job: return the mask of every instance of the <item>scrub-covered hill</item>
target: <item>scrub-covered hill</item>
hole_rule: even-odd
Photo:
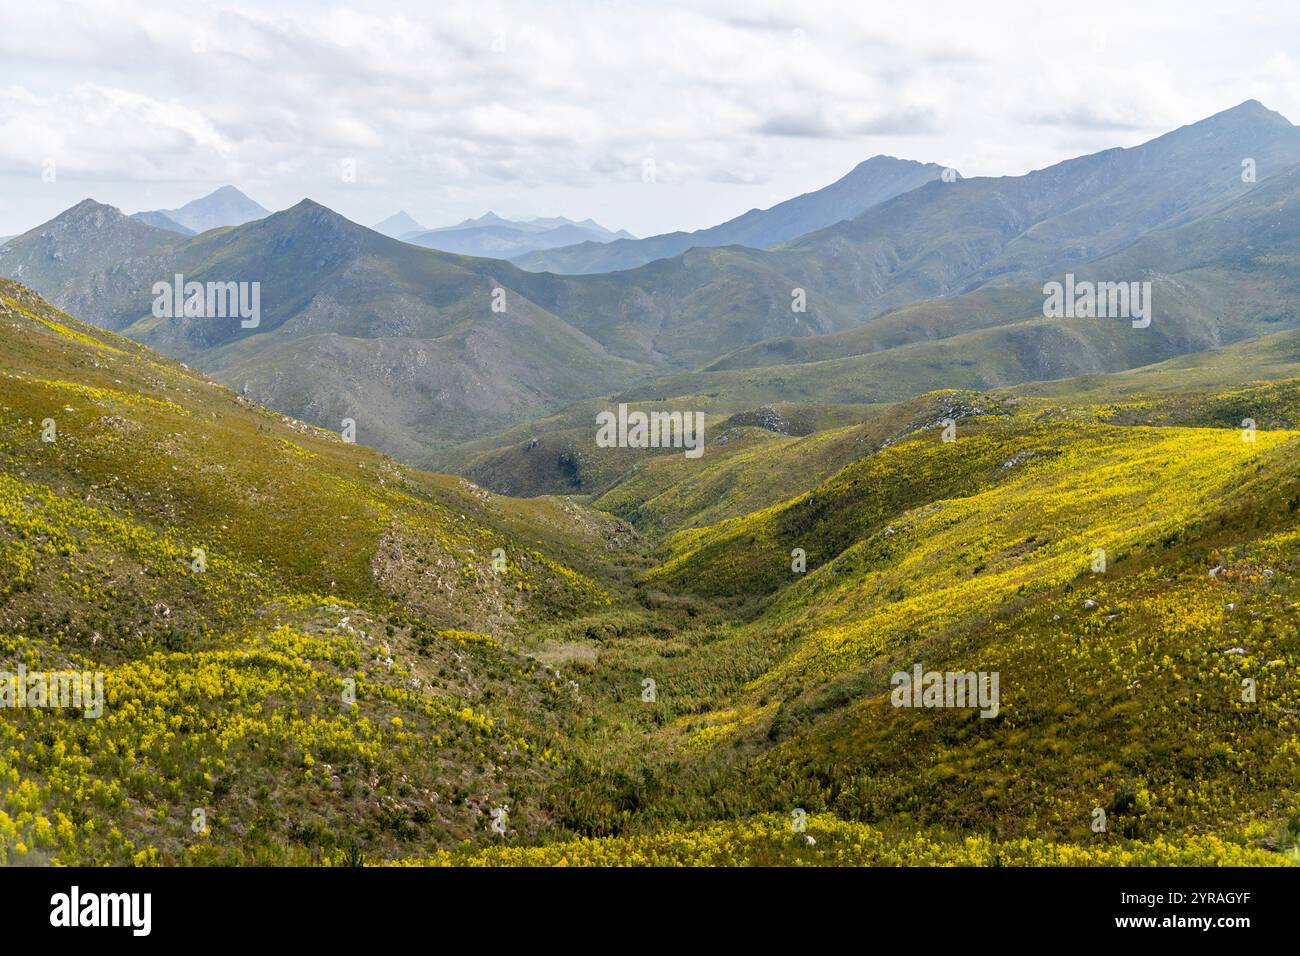
[[[168,359],[56,311],[20,285],[0,282],[0,656],[5,670],[101,673],[101,714],[34,707],[4,711],[0,806],[0,852],[8,862],[301,861],[385,855],[488,836],[491,809],[509,805],[510,833],[550,827],[544,796],[562,761],[560,732],[573,708],[574,692],[558,674],[507,649],[512,633],[610,602],[592,567],[629,540],[617,522],[554,500],[506,501],[458,479],[415,472],[371,451],[255,406]]]

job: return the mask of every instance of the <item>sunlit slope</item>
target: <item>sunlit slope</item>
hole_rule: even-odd
[[[945,390],[886,405],[839,405],[780,403],[727,413],[705,411],[706,449],[700,459],[687,459],[679,449],[601,448],[596,445],[595,414],[612,406],[607,402],[585,403],[559,415],[462,448],[448,466],[499,492],[526,495],[550,492],[591,495],[594,506],[632,522],[643,533],[658,535],[689,525],[706,524],[768,506],[812,487],[848,463],[925,426],[947,419],[1001,413],[998,401],[978,392]],[[708,399],[688,405],[669,403],[635,403],[635,410],[668,411],[689,407],[711,408]]]
[[[809,815],[801,832],[793,831],[790,816],[766,815],[740,822],[691,827],[679,826],[632,837],[575,840],[545,846],[445,852],[429,858],[403,862],[407,865],[460,866],[793,866],[1254,866],[1281,865],[1285,858],[1261,849],[1244,847],[1211,835],[1156,842],[1116,841],[1089,847],[1029,838],[998,841],[981,835],[964,838],[926,834],[891,835],[866,824],[846,822],[829,814]]]
[[[971,422],[948,444],[934,430],[859,462],[791,502],[671,539],[674,555],[650,575],[656,584],[730,595],[755,587],[773,593],[765,610],[748,628],[753,644],[770,648],[768,665],[739,690],[733,705],[676,721],[690,749],[716,749],[722,771],[706,786],[708,813],[741,814],[800,806],[896,827],[948,827],[1089,841],[1092,811],[1107,809],[1111,834],[1142,838],[1218,829],[1284,844],[1300,772],[1300,640],[1296,627],[1300,484],[1293,463],[1300,440],[1289,432],[1259,432],[1246,442],[1238,429],[1120,427],[1018,418]],[[927,669],[1000,672],[1001,711],[989,720],[970,710],[915,710],[890,706],[890,674],[919,662]],[[790,551],[800,546],[809,554],[807,575],[791,572]],[[1257,700],[1241,699],[1246,678],[1256,681]]]
[[[519,502],[497,499],[461,480],[402,468],[380,454],[250,404],[182,367],[121,338],[78,323],[11,284],[4,285],[3,367],[5,473],[13,480],[39,484],[57,497],[78,499],[79,510],[146,526],[149,532],[172,540],[179,555],[204,547],[214,564],[255,565],[264,588],[331,593],[354,600],[383,596],[398,597],[402,568],[387,559],[405,541],[420,546],[409,558],[447,569],[435,579],[445,595],[448,620],[501,603],[503,613],[544,613],[548,595],[561,603],[586,600],[595,590],[553,566],[555,561],[590,560],[591,535],[613,526],[597,520],[588,533],[553,499]],[[497,576],[483,577],[498,546],[517,569],[506,594]],[[42,441],[47,419],[52,424],[54,441]]]
[[[800,437],[751,426],[720,431],[727,444],[715,440],[702,460],[690,461],[679,456],[659,455],[641,464],[593,501],[594,506],[630,521],[646,534],[661,534],[688,526],[702,526],[753,512],[788,499],[793,493],[814,487],[849,463],[872,454],[914,432],[946,420],[961,421],[983,415],[1006,414],[999,402],[975,392],[935,392],[909,401],[887,406],[859,406],[851,412],[857,423],[839,427],[828,427]],[[733,421],[762,421],[766,412],[781,420],[779,410],[763,410],[734,417]]]
[[[1091,426],[1066,422],[1040,424],[1014,419],[972,422],[946,443],[938,427],[854,464],[799,498],[710,528],[682,532],[669,540],[673,555],[650,574],[658,583],[723,594],[785,588],[766,618],[790,625],[815,621],[819,638],[784,666],[791,671],[800,660],[821,661],[818,677],[842,672],[859,637],[870,651],[885,633],[918,631],[989,609],[1006,595],[1061,585],[1090,567],[1093,550],[1106,549],[1114,573],[1117,558],[1191,524],[1230,497],[1273,450],[1294,438],[1288,432],[1260,432],[1247,442],[1237,430]],[[790,551],[802,547],[808,556],[808,575],[792,573]]]
[[[20,285],[0,282],[0,653],[4,668],[103,671],[104,714],[94,720],[52,709],[5,710],[0,725],[0,852],[9,862],[299,861],[403,855],[419,847],[488,838],[488,811],[509,804],[512,833],[551,827],[546,795],[560,762],[558,733],[574,697],[561,679],[507,650],[510,635],[523,626],[605,606],[610,597],[589,572],[626,536],[613,521],[551,499],[516,502],[495,498],[459,479],[410,471],[367,449],[258,408],[167,359],[56,311]]]
[[[1022,386],[1001,392],[939,391],[889,405],[834,406],[837,416],[855,419],[852,425],[830,423],[809,434],[791,434],[754,427],[727,427],[728,422],[741,421],[780,409],[799,409],[811,406],[777,406],[730,418],[714,427],[712,443],[702,460],[686,460],[679,454],[608,450],[609,464],[602,468],[603,490],[592,499],[593,506],[630,520],[642,533],[657,536],[684,528],[708,525],[774,505],[803,490],[809,490],[846,465],[947,419],[960,423],[983,415],[1004,415],[1015,409],[1044,416],[1044,421],[1061,418],[1096,423],[1238,427],[1249,418],[1260,429],[1300,427],[1300,379],[1300,355],[1296,354],[1297,334],[1292,331],[1199,355],[1201,366],[1188,357],[1126,373]],[[484,456],[475,467],[486,471],[504,464],[505,454]],[[612,465],[619,452],[627,459],[621,472]],[[575,445],[583,438],[575,431],[566,435]]]

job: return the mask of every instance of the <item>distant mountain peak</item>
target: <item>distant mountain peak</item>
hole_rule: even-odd
[[[940,164],[901,158],[886,154],[878,154],[860,162],[842,178],[840,182],[851,181],[857,178],[879,175],[883,172],[895,172],[909,168],[919,171],[935,171],[941,173],[946,168]]]
[[[464,221],[463,225],[490,225],[505,224],[512,221],[498,215],[494,211],[489,211],[476,219],[471,218]]]
[[[1237,105],[1219,112],[1190,125],[1194,127],[1209,127],[1242,124],[1291,128],[1293,124],[1282,114],[1269,108],[1256,99],[1248,99]]]
[[[882,165],[905,164],[933,167],[939,165],[934,163],[925,163],[915,160],[901,158],[890,154],[885,154],[881,153],[873,156],[859,163],[855,168],[859,168],[870,165]]]
[[[194,200],[177,209],[147,211],[159,213],[176,223],[198,233],[221,227],[239,225],[268,216],[270,212],[231,184],[219,187],[209,194]]]
[[[466,219],[454,225],[424,231],[412,230],[400,234],[396,237],[409,243],[452,253],[489,258],[509,258],[535,251],[587,241],[602,243],[631,236],[625,232],[614,233],[590,219],[580,222],[561,216],[511,220],[489,211],[478,217]]]
[[[1224,111],[1220,115],[1235,113],[1246,115],[1252,115],[1276,120],[1280,120],[1288,125],[1293,125],[1282,114],[1269,108],[1257,99],[1250,98],[1244,101],[1236,106]]]
[[[221,198],[224,199],[237,199],[252,202],[250,198],[237,188],[229,184],[227,184],[219,187],[206,196],[195,201],[200,202],[207,199]]]
[[[271,223],[325,222],[346,223],[355,227],[357,225],[350,220],[326,206],[310,198],[304,198],[292,206],[279,212],[271,214],[266,220]]]
[[[418,222],[403,209],[377,223],[372,227],[375,231],[393,238],[398,238],[409,233],[427,231],[425,227]]]

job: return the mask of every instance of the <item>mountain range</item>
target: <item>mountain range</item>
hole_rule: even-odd
[[[1293,324],[1290,230],[1296,226],[1293,166],[1300,162],[1300,131],[1277,113],[1251,101],[1136,147],[1105,150],[1018,177],[952,179],[931,166],[910,170],[926,182],[849,218],[767,250],[736,246],[697,248],[629,270],[593,275],[532,274],[506,262],[452,255],[388,239],[311,202],[226,231],[191,238],[156,229],[88,200],[0,248],[0,273],[28,283],[61,307],[195,364],[262,403],[329,428],[345,417],[370,419],[367,442],[419,463],[465,464],[497,432],[496,447],[519,436],[508,429],[533,420],[532,432],[589,415],[587,401],[603,396],[694,404],[727,415],[775,402],[850,403],[896,401],[945,384],[977,387],[1127,368]],[[1158,318],[1145,332],[1095,320],[1044,320],[1041,284],[1066,272],[1153,283]],[[178,273],[196,280],[261,282],[263,316],[257,329],[197,318],[159,320],[151,315],[152,284]],[[900,161],[864,163],[848,180],[870,203],[897,186]],[[1253,159],[1257,181],[1245,181],[1242,158]]]
[[[455,225],[401,234],[403,240],[420,246],[458,254],[494,258],[509,258],[540,250],[588,241],[599,244],[632,237],[625,231],[612,232],[590,219],[578,222],[562,217],[538,218],[526,221],[508,220],[489,212],[477,218],[467,219]]]
[[[208,370],[247,395],[273,407],[292,408],[305,420],[332,422],[355,418],[366,441],[421,461],[431,447],[509,424],[597,388],[610,389],[639,374],[637,363],[610,354],[600,343],[527,298],[512,280],[529,275],[502,261],[451,256],[381,236],[309,200],[241,227],[185,237],[149,226],[89,199],[4,248],[0,268],[106,328],[127,333]],[[262,315],[257,329],[200,318],[160,320],[152,316],[152,286],[177,274],[196,281],[259,282]],[[503,288],[505,309],[493,312],[493,289]]]
[[[867,209],[942,176],[944,171],[938,165],[878,156],[861,163],[841,179],[821,189],[785,201],[765,210],[754,209],[719,225],[691,232],[675,232],[641,239],[625,238],[608,241],[587,242],[510,257],[516,264],[531,271],[572,274],[609,272],[633,268],[655,260],[673,257],[696,247],[741,246],[760,249],[768,248],[861,214]]]

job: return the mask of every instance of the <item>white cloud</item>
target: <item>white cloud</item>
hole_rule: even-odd
[[[702,226],[825,184],[879,152],[958,166],[965,175],[1022,173],[1082,152],[1138,142],[1251,97],[1300,120],[1300,66],[1295,57],[1300,12],[1281,4],[1152,3],[1136,11],[1128,0],[1099,0],[1067,16],[1046,14],[1040,3],[913,2],[901,5],[760,0],[481,3],[378,0],[362,5],[291,2],[264,7],[234,0],[179,5],[161,0],[49,0],[0,8],[0,234],[27,228],[88,194],[130,210],[180,204],[203,190],[231,181],[267,205],[285,206],[308,194],[365,223],[403,208],[432,225],[494,209],[504,214],[563,214],[645,233]],[[345,157],[358,161],[359,182],[344,183],[337,170]],[[40,182],[40,162],[57,159],[58,183]],[[642,183],[642,162],[654,157],[658,182]]]

